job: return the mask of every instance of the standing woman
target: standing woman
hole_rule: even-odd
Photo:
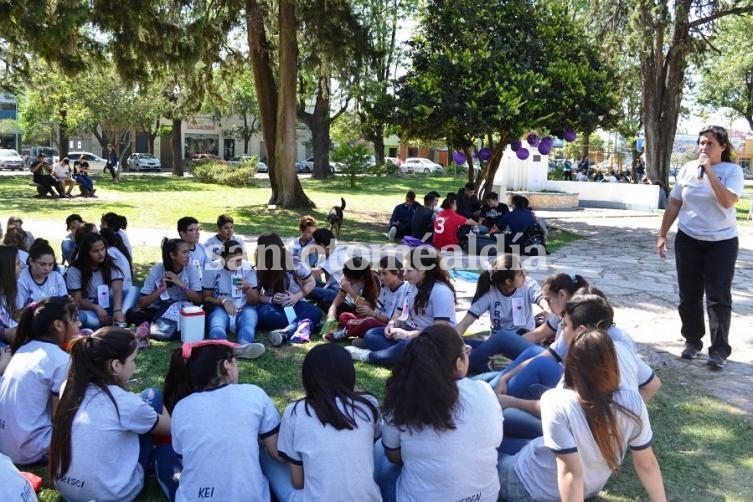
[[[79,249],[75,260],[72,265],[68,268],[66,280],[69,293],[77,303],[83,327],[91,329],[95,329],[113,322],[124,322],[123,301],[123,273],[107,252],[105,243],[101,235],[94,233],[87,233],[82,236]]]
[[[502,411],[491,389],[486,383],[465,378],[469,365],[468,354],[470,349],[451,326],[434,324],[428,327],[408,344],[404,355],[387,381],[384,408],[385,417],[382,441],[387,461],[380,462],[377,473],[384,501],[456,500],[470,500],[482,502],[496,502],[500,487],[497,471],[497,449],[503,437],[503,420]]]
[[[735,206],[744,187],[744,179],[741,167],[732,162],[732,147],[725,129],[718,126],[707,126],[699,132],[700,158],[683,166],[671,193],[658,235],[657,248],[662,259],[666,256],[667,234],[675,219],[679,218],[677,235],[675,241],[675,254],[680,300],[678,309],[682,324],[681,333],[685,340],[685,347],[680,356],[685,359],[695,359],[703,346],[702,339],[705,333],[703,307],[703,297],[705,291],[711,341],[707,364],[714,369],[722,369],[732,350],[728,341],[732,305],[731,288],[738,251],[738,243]]]
[[[20,309],[33,302],[38,302],[48,297],[68,295],[64,278],[56,269],[56,258],[52,248],[47,240],[37,238],[29,250],[29,258],[28,267],[23,270],[18,281],[18,288],[16,306]]]

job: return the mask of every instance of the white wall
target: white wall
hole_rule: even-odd
[[[493,184],[505,187],[509,190],[518,190],[541,191],[546,183],[548,170],[548,155],[541,155],[538,151],[536,147],[529,147],[529,157],[525,160],[520,160],[508,145],[501,160]],[[527,143],[525,142],[521,148],[526,148]]]
[[[543,190],[559,191],[579,194],[579,206],[584,207],[599,207],[651,211],[658,209],[659,193],[660,186],[656,185],[621,183],[594,182],[558,181],[545,181]]]

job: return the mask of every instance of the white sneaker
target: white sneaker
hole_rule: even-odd
[[[370,350],[357,347],[351,345],[344,348],[350,353],[353,360],[356,361],[368,362],[371,351]]]
[[[393,227],[391,227],[387,235],[388,239],[392,241],[394,241],[396,236],[397,229],[394,225]]]
[[[282,346],[286,339],[285,329],[274,330],[269,332],[269,340],[272,346],[277,347]]]
[[[265,351],[265,346],[260,343],[247,343],[239,346],[234,349],[234,353],[235,357],[239,358],[248,359],[255,359],[261,356]]]

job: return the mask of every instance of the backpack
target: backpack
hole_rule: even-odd
[[[531,255],[536,256],[540,255],[541,249],[544,249],[544,254],[548,254],[545,245],[545,233],[542,227],[539,223],[533,223],[527,227],[523,233],[521,250],[521,254]]]

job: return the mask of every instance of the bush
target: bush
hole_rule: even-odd
[[[187,170],[197,179],[202,182],[222,185],[234,187],[243,186],[256,186],[256,182],[255,177],[257,165],[255,162],[247,162],[241,163],[236,166],[212,161],[208,162],[202,161],[189,163]]]

